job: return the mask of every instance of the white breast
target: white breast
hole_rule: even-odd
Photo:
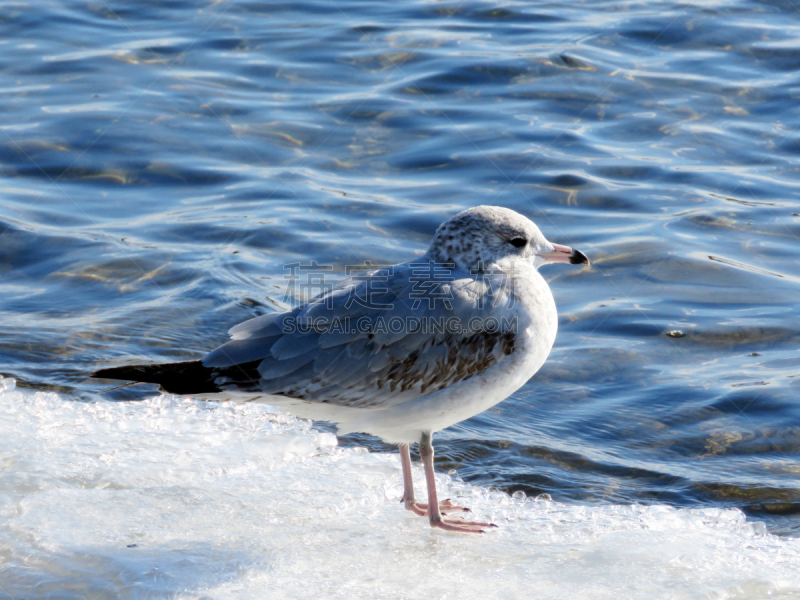
[[[551,291],[542,277],[533,269],[533,274],[526,274],[524,289],[519,289],[519,301],[514,310],[519,330],[514,352],[483,372],[439,391],[386,409],[366,411],[340,421],[340,433],[366,432],[396,443],[412,443],[418,440],[423,431],[438,431],[487,410],[507,397],[527,382],[540,368],[548,356],[556,337],[557,325],[557,311]]]

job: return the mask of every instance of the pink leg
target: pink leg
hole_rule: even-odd
[[[402,499],[406,509],[420,516],[427,516],[428,512],[428,505],[423,503],[418,503],[415,498],[412,475],[411,466],[410,448],[408,444],[399,444],[399,449],[403,475],[404,491]],[[452,512],[469,512],[469,509],[453,505],[449,499],[442,501],[439,505],[439,511],[446,514]]]
[[[403,501],[406,509],[411,511],[420,516],[425,516],[427,513],[427,507],[424,509],[418,506],[415,497],[412,475],[410,452],[408,444],[399,444],[399,449],[401,460],[404,486]]]
[[[428,495],[428,515],[431,526],[449,531],[479,533],[483,533],[484,528],[497,526],[490,523],[464,521],[460,519],[447,519],[443,518],[439,508],[438,497],[436,488],[433,456],[432,435],[424,432],[418,446],[425,472]]]

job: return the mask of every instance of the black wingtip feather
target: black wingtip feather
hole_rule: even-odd
[[[202,365],[200,360],[175,363],[140,365],[132,365],[102,369],[92,373],[90,377],[158,384],[163,391],[180,395],[191,394],[216,393],[222,391],[214,382],[215,376],[212,369]]]

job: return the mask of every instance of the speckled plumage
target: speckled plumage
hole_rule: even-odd
[[[502,263],[502,259],[513,258],[524,259],[550,245],[534,223],[515,212],[501,207],[487,206],[480,206],[461,212],[439,226],[427,254],[437,262],[452,263],[465,270],[478,270]],[[529,240],[529,245],[523,248],[508,247],[508,241],[521,237]]]

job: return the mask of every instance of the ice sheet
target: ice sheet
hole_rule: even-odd
[[[0,597],[23,598],[381,598],[469,599],[474,598],[800,598],[800,540],[769,535],[761,523],[749,521],[737,510],[683,510],[662,506],[569,507],[546,499],[515,497],[467,485],[445,474],[438,479],[445,495],[471,507],[477,517],[490,519],[501,527],[479,537],[435,532],[401,507],[400,465],[397,456],[337,447],[335,437],[262,405],[213,404],[162,395],[139,403],[87,403],[49,393],[21,392],[9,379],[0,380]]]

